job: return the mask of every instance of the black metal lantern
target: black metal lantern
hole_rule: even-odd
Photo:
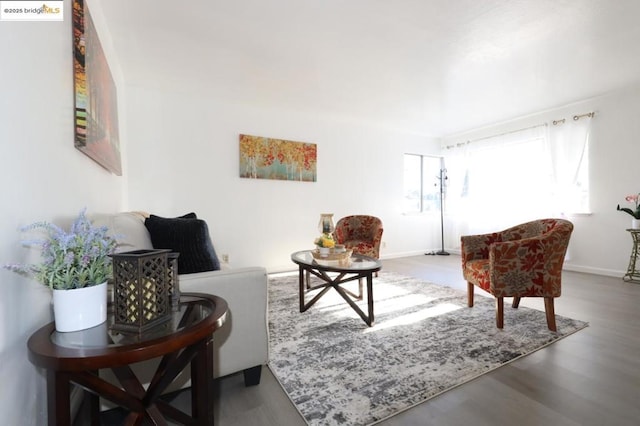
[[[180,293],[179,283],[178,266],[178,262],[179,252],[172,252],[168,254],[168,295],[172,309],[176,311],[179,305]]]
[[[119,253],[111,255],[113,261],[114,295],[113,307],[114,311],[114,329],[140,332],[156,325],[163,323],[171,318],[171,303],[169,289],[170,281],[169,277],[168,258],[170,250],[160,249],[162,250],[141,250]]]

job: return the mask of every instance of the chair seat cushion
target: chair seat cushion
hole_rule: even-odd
[[[489,267],[490,267],[488,259],[481,259],[479,260],[471,260],[466,263],[466,267],[464,273],[466,280],[479,287],[486,291],[490,291],[490,282]]]
[[[360,240],[349,240],[344,242],[345,248],[352,249],[356,253],[371,257],[377,258],[376,251],[375,253],[375,248],[372,242]]]

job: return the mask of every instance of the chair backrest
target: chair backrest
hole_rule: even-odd
[[[337,223],[335,229],[334,234],[338,242],[353,240],[361,240],[374,242],[378,239],[381,239],[383,228],[382,222],[378,217],[367,215],[352,215],[341,218]]]
[[[554,218],[549,218],[545,219],[538,219],[511,227],[498,233],[500,237],[499,241],[510,241],[541,236],[554,232],[559,232],[567,237],[567,241],[573,229],[573,225],[569,220]]]
[[[489,247],[494,243],[519,240],[536,237],[543,237],[549,242],[548,246],[553,248],[553,256],[547,260],[561,263],[565,256],[569,241],[573,228],[573,224],[568,220],[553,218],[535,220],[514,226],[501,231],[486,234],[461,236],[461,255],[463,267],[470,261],[489,258]]]

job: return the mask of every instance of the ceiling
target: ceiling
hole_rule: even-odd
[[[263,107],[334,116],[342,120],[357,120],[435,137],[448,135],[560,106],[640,83],[640,0],[402,0],[193,0],[186,2],[147,0],[108,0],[101,3],[126,84],[156,87],[174,91],[186,90],[221,99]]]

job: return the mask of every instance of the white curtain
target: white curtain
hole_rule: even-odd
[[[584,117],[577,120],[566,120],[562,123],[550,126],[548,137],[548,148],[551,155],[554,185],[554,204],[558,210],[564,213],[585,213],[589,211],[588,153],[591,118]]]
[[[460,244],[460,235],[490,232],[502,229],[530,220],[555,215],[551,207],[549,190],[553,185],[554,176],[547,138],[546,124],[497,136],[474,141],[450,149],[445,152],[445,159],[449,176],[445,208],[448,225],[447,247],[459,248]]]
[[[567,211],[568,193],[575,194],[577,172],[586,157],[586,142],[580,133],[573,130],[569,133],[563,129],[549,130],[546,124],[462,144],[445,150],[445,162],[449,178],[446,190],[445,210],[446,214],[445,223],[446,247],[459,248],[461,235],[491,232],[503,229],[526,221],[544,217],[556,217]]]

